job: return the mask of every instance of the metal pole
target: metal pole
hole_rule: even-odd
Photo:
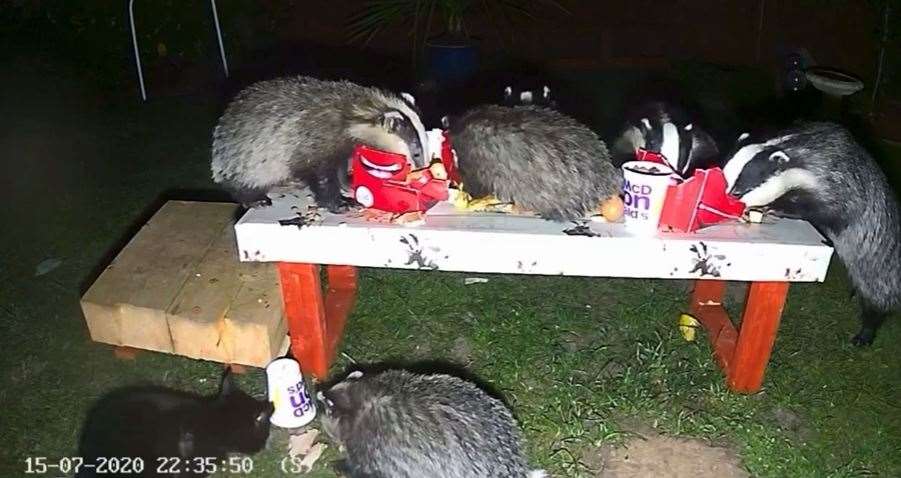
[[[134,0],[129,0],[129,17],[132,37],[135,59],[138,74],[139,82],[142,98],[145,102],[147,98],[143,76],[139,50],[136,36],[133,9]]]
[[[760,0],[759,5],[759,14],[757,30],[756,55],[756,62],[760,63],[762,51],[762,40],[764,23],[765,9],[765,0]]]
[[[882,15],[883,13],[883,19],[882,32],[880,44],[880,50],[878,59],[877,68],[871,99],[871,108],[875,114],[875,112],[880,84],[881,84],[885,57],[889,35],[889,20],[891,12],[891,4],[888,0],[884,1]]]
[[[215,0],[211,0],[211,4],[214,18],[214,22],[218,39],[221,58],[222,63],[226,78],[229,76],[228,66],[224,49],[223,42]]]

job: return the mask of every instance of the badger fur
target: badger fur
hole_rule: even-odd
[[[852,287],[860,301],[862,327],[852,341],[858,345],[867,345],[873,342],[876,331],[887,315],[898,308],[901,301],[901,220],[898,203],[884,174],[869,154],[856,142],[848,131],[836,124],[820,122],[799,123],[775,136],[753,139],[746,133],[740,137],[738,146],[726,163],[724,170],[730,193],[737,196],[750,207],[764,207],[779,215],[807,220],[824,234],[832,243],[837,256],[845,264]]]
[[[304,183],[310,187],[318,204],[333,211],[337,210],[342,201],[342,189],[346,190],[350,156],[356,144],[362,144],[379,149],[406,155],[412,164],[418,167],[425,166],[425,130],[409,95],[399,96],[377,88],[363,86],[347,81],[328,81],[300,76],[261,81],[241,91],[227,107],[213,133],[211,170],[214,182],[223,186],[243,205],[252,206],[269,203],[266,194],[274,188]]]
[[[677,173],[684,177],[690,177],[694,170],[714,166],[719,159],[719,149],[715,141],[692,116],[676,104],[660,101],[651,101],[643,104],[629,115],[626,124],[613,144],[614,165],[620,166],[626,162],[635,160],[638,149],[662,154]]]
[[[520,434],[511,412],[498,400],[490,396],[471,382],[446,374],[419,374],[399,369],[391,369],[374,374],[351,373],[347,378],[317,395],[324,411],[322,422],[324,431],[345,450],[341,471],[351,478],[372,477],[415,478],[537,478],[545,476],[542,471],[530,469],[523,452]]]
[[[458,119],[450,121],[450,133],[456,154],[462,182],[466,191],[474,197],[493,195],[503,201],[512,201],[518,206],[534,212],[549,220],[577,220],[599,207],[604,200],[620,193],[622,186],[622,172],[612,166],[606,146],[593,131],[571,118],[551,109],[535,106],[508,107],[497,105],[484,105],[469,110]]]

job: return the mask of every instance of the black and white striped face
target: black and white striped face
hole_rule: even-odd
[[[798,158],[792,158],[786,151],[787,142],[791,140],[792,136],[781,136],[767,140],[755,141],[745,132],[740,137],[734,152],[728,157],[723,170],[727,183],[727,191],[732,195],[737,197],[749,207],[760,207],[769,205],[790,191],[803,189],[814,190],[818,187],[815,175],[799,164]]]
[[[398,144],[398,149],[403,149],[407,156],[412,162],[414,166],[423,166],[426,164],[425,153],[426,145],[424,144],[419,130],[411,119],[401,111],[390,111],[383,116],[383,121],[382,126],[388,133],[397,137],[403,145]]]
[[[393,107],[384,111],[365,122],[350,125],[349,132],[351,136],[374,148],[406,156],[413,167],[425,167],[428,162],[427,153],[427,137],[417,109],[411,95],[405,93],[401,94],[402,101],[393,102]]]
[[[716,156],[718,152],[715,142],[707,133],[697,128],[691,123],[681,126],[672,121],[667,116],[643,117],[627,128],[620,139],[631,145],[633,152],[642,150],[662,154],[671,167],[683,176],[690,172],[691,167],[697,167],[699,161]]]

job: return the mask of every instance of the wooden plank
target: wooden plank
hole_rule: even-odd
[[[633,236],[619,224],[590,223],[592,237],[567,235],[563,232],[574,225],[531,217],[490,214],[455,213],[446,202],[432,208],[420,227],[371,223],[359,218],[323,213],[320,221],[302,227],[280,225],[279,220],[297,218],[298,212],[306,211],[310,201],[304,194],[274,195],[273,206],[249,210],[235,225],[241,261],[308,263],[407,269],[576,276],[810,282],[823,281],[832,255],[832,248],[824,244],[822,237],[808,222],[784,219],[765,224],[723,224],[703,229],[693,234],[661,233],[652,237]]]
[[[284,318],[278,273],[275,264],[240,264],[241,286],[233,300],[225,317],[225,346],[229,353],[230,362],[264,368],[272,359],[285,354],[287,333],[287,324]]]
[[[750,286],[732,362],[727,370],[729,385],[733,390],[746,393],[756,393],[761,386],[780,322],[789,287],[789,282],[755,282]]]
[[[341,266],[331,265],[326,267],[328,282],[324,305],[326,317],[326,355],[330,364],[333,360],[343,336],[343,331],[348,317],[356,302],[358,278],[357,268],[350,266]]]
[[[242,285],[239,275],[240,264],[237,260],[234,229],[230,223],[221,229],[216,239],[196,268],[190,275],[167,311],[167,319],[172,335],[174,353],[188,357],[230,363],[230,351],[226,347],[226,331],[225,316]]]
[[[166,318],[166,311],[205,252],[227,224],[232,222],[237,205],[228,203],[205,203],[178,201],[169,201],[150,219],[104,271],[82,298],[81,303],[91,338],[99,342],[165,352],[173,352],[173,346]]]
[[[329,368],[327,323],[319,265],[299,263],[278,263],[278,269],[282,287],[281,291],[286,317],[291,334],[291,352],[300,365],[303,373],[312,375],[319,379],[325,379]]]
[[[689,312],[700,322],[707,333],[717,363],[724,370],[728,370],[734,353],[737,332],[726,312],[722,304],[725,288],[725,282],[717,280],[696,280],[689,304]]]

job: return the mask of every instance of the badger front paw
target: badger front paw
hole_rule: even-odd
[[[244,202],[241,203],[245,209],[250,209],[271,206],[271,199],[268,197],[263,197],[265,198]]]
[[[852,339],[852,344],[859,347],[869,346],[873,343],[875,336],[875,330],[871,328],[863,327]]]
[[[263,207],[271,205],[271,200],[264,191],[254,189],[252,190],[246,190],[233,192],[234,199],[242,205],[245,209],[249,209]]]
[[[342,196],[332,201],[328,201],[326,204],[320,205],[331,213],[336,214],[344,214],[354,210],[361,206],[351,199]]]

